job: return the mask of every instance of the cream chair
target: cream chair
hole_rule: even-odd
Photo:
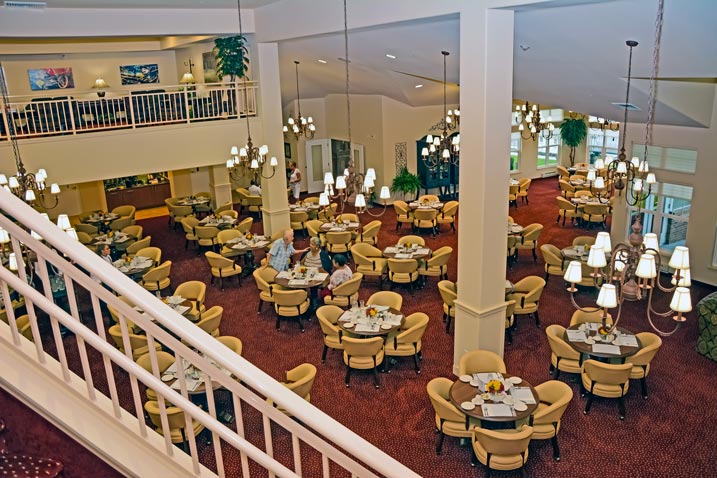
[[[238,224],[236,225],[234,229],[238,231],[243,235],[244,235],[251,231],[253,224],[254,219],[251,217],[247,217]]]
[[[561,191],[562,196],[569,199],[575,196],[576,188],[570,184],[567,180],[562,180],[562,178],[559,182],[559,187]]]
[[[367,243],[371,245],[376,246],[378,242],[378,235],[381,228],[382,222],[378,220],[375,220],[362,227],[362,231],[357,237],[355,243]]]
[[[529,178],[523,178],[519,180],[519,190],[517,195],[524,203],[529,204],[528,193],[532,180]]]
[[[25,306],[25,300],[23,296],[20,296],[16,299],[11,299],[11,306],[14,313],[18,309]],[[8,323],[8,313],[4,306],[4,301],[0,301],[0,318],[3,322]],[[17,314],[15,314],[16,319],[17,321]],[[12,289],[9,290],[12,291]]]
[[[341,329],[337,325],[339,317],[343,314],[344,310],[337,306],[331,305],[325,305],[320,307],[316,311],[316,315],[320,325],[324,339],[324,344],[321,361],[324,363],[328,349],[343,350],[342,338],[343,334]]]
[[[211,251],[215,251],[218,247],[219,243],[217,239],[219,231],[218,227],[210,226],[205,226],[197,225],[194,229],[200,249],[203,247],[208,247]]]
[[[540,246],[544,262],[545,276],[546,284],[549,279],[550,275],[564,276],[565,271],[567,267],[567,264],[560,249],[551,244],[544,244]]]
[[[581,355],[571,346],[565,341],[565,328],[557,324],[551,324],[546,329],[546,334],[551,351],[550,367],[549,371],[554,379],[558,378],[561,371],[568,373],[581,373]]]
[[[572,246],[581,246],[581,245],[585,246],[589,245],[591,246],[595,244],[596,238],[597,237],[591,236],[577,236],[579,237],[574,238],[572,242]]]
[[[232,209],[227,210],[223,211],[220,213],[216,213],[218,214],[223,218],[227,218],[227,217],[231,218],[235,220],[238,220],[239,214],[236,210]]]
[[[422,229],[430,229],[432,235],[434,238],[436,234],[438,210],[433,209],[419,209],[414,210],[413,231],[419,231]]]
[[[568,181],[570,176],[570,173],[566,167],[559,165],[555,168],[560,176],[559,180],[563,180]]]
[[[432,203],[439,202],[439,197],[436,195],[430,194],[426,194],[419,197],[418,200],[419,203],[425,203],[423,202]]]
[[[137,257],[141,257],[148,258],[152,260],[155,267],[161,263],[162,254],[162,250],[157,247],[146,247],[137,251],[135,255]]]
[[[511,268],[517,257],[517,250],[516,245],[520,239],[518,236],[509,235],[507,238],[507,244],[506,255],[508,267]]]
[[[293,211],[289,213],[290,227],[295,231],[303,233],[305,237],[307,234],[306,223],[309,219],[308,213],[304,211]]]
[[[461,438],[465,438],[472,437],[472,426],[465,416],[450,400],[450,389],[454,381],[441,377],[437,377],[428,382],[427,387],[427,391],[435,413],[435,426],[439,436],[436,446],[436,454],[440,455],[445,435]]]
[[[130,217],[121,217],[114,220],[109,224],[109,229],[112,231],[120,231],[125,228],[133,224],[134,224],[134,219]]]
[[[458,211],[459,203],[458,201],[448,201],[444,206],[440,212],[436,219],[437,223],[437,229],[440,233],[440,224],[449,224],[454,233],[456,232],[455,223],[456,216]]]
[[[583,323],[602,323],[603,310],[600,309],[595,311],[585,311],[577,310],[572,314],[569,326],[579,325]],[[609,313],[606,318],[606,324],[610,327],[613,323],[612,317]]]
[[[244,234],[235,228],[220,230],[217,236],[217,241],[220,247],[220,254],[226,258],[234,258],[243,255],[243,251],[233,249],[229,243],[231,241],[241,238]]]
[[[408,205],[405,201],[399,200],[393,201],[394,210],[396,214],[397,218],[396,223],[396,231],[399,231],[404,223],[413,225],[413,215]]]
[[[99,234],[99,230],[96,226],[89,224],[83,223],[79,223],[73,226],[77,233],[82,232],[87,234],[91,237],[95,237]]]
[[[20,315],[16,320],[16,324],[19,334],[34,343],[34,338],[32,334],[30,319],[28,314]]]
[[[242,270],[241,266],[237,265],[234,261],[214,252],[209,251],[205,253],[205,255],[211,269],[211,276],[212,274],[211,284],[214,285],[215,278],[219,278],[221,291],[224,291],[224,278],[234,277],[234,276],[238,278],[238,285],[241,286],[241,278]]]
[[[391,283],[391,288],[393,288],[394,284],[409,284],[411,295],[413,295],[414,287],[414,282],[419,278],[418,267],[418,262],[414,259],[402,259],[388,258],[388,277]]]
[[[593,197],[593,195],[591,191],[583,189],[579,190],[576,190],[575,194],[575,198],[589,198]]]
[[[175,361],[175,357],[170,353],[163,351],[156,351],[156,357],[158,368],[156,376],[159,378]],[[147,371],[153,373],[151,361],[151,353],[147,353],[137,358],[136,363]],[[152,389],[147,387],[145,393],[148,400],[157,400],[157,393]]]
[[[115,207],[110,213],[117,214],[121,218],[128,217],[134,222],[136,209],[135,206],[129,205],[123,205]]]
[[[475,350],[464,353],[459,362],[459,375],[479,373],[484,373],[495,372],[506,373],[506,367],[502,358],[497,354],[491,351],[485,350]]]
[[[317,371],[316,367],[312,364],[308,363],[304,363],[286,372],[286,381],[280,383],[298,395],[308,402],[311,402],[311,392],[315,379]],[[285,410],[281,409],[284,413],[288,413]]]
[[[133,257],[136,255],[139,250],[146,248],[151,246],[151,240],[152,236],[146,236],[141,239],[135,242],[128,246],[125,251],[128,256]]]
[[[259,303],[257,313],[261,313],[262,306],[264,302],[272,304],[274,303],[273,291],[280,288],[275,282],[275,278],[278,273],[276,270],[270,267],[254,269],[252,274],[259,290]]]
[[[626,412],[625,407],[624,396],[628,393],[630,376],[633,366],[631,363],[619,364],[609,364],[590,359],[582,363],[582,370],[581,375],[583,388],[588,394],[588,398],[584,412],[587,416],[590,410],[594,396],[606,398],[617,398],[619,411],[620,420],[624,420]]]
[[[380,291],[371,295],[366,302],[366,305],[386,306],[400,311],[402,306],[403,299],[401,295],[397,293],[390,291]]]
[[[261,196],[256,196],[250,195],[247,199],[248,206],[247,207],[248,211],[251,216],[256,216],[257,220],[261,220],[261,216],[263,204],[263,200]]]
[[[506,341],[508,344],[512,344],[513,337],[512,336],[512,331],[514,327],[515,322],[514,317],[515,303],[514,299],[506,302],[505,323],[505,329]]]
[[[355,272],[350,279],[331,290],[330,295],[324,296],[324,305],[334,305],[342,307],[347,307],[352,303],[358,300],[358,294],[361,284],[363,278],[363,274],[359,272]]]
[[[198,237],[196,233],[195,228],[200,225],[199,221],[195,216],[190,216],[181,219],[180,222],[183,228],[185,235],[185,250],[186,250],[190,242],[196,245],[198,244]]]
[[[580,213],[577,206],[569,200],[562,196],[556,196],[556,202],[558,209],[558,215],[556,221],[556,223],[560,222],[561,217],[562,219],[562,225],[564,228],[566,219],[571,219],[571,222],[574,223],[576,218],[580,218]]]
[[[336,219],[338,222],[339,218],[342,222],[346,223],[349,222],[360,223],[359,219],[357,215],[353,213],[341,213]]]
[[[310,304],[309,298],[306,290],[298,289],[292,290],[273,290],[274,308],[277,316],[276,321],[276,329],[280,331],[280,322],[282,318],[296,318],[301,332],[304,332],[304,326],[302,322],[302,318],[308,311]]]
[[[510,184],[509,189],[509,193],[508,197],[509,203],[509,207],[512,206],[518,207],[517,199],[519,190],[519,185]]]
[[[232,202],[228,202],[220,206],[215,209],[214,213],[220,215],[226,211],[234,210],[233,209],[233,204]]]
[[[122,229],[121,232],[130,236],[132,236],[137,240],[142,239],[143,235],[143,227],[140,225],[133,224]]]
[[[119,310],[114,307],[110,304],[106,304],[111,318],[115,324],[120,324],[120,316],[121,314]],[[121,301],[127,304],[132,308],[136,305],[130,301],[131,300],[124,296],[117,296]],[[134,323],[128,320],[127,321],[127,326],[131,329],[134,327]]]
[[[425,281],[426,277],[438,277],[440,281],[448,278],[448,263],[452,255],[453,250],[454,249],[448,246],[444,246],[432,252],[434,254],[429,258],[422,262],[418,270],[419,274]]]
[[[81,244],[85,245],[92,250],[96,250],[96,246],[89,245],[91,244],[89,243],[93,242],[93,237],[86,233],[81,231],[76,231],[77,236],[78,240]]]
[[[407,235],[400,238],[397,243],[399,245],[411,244],[412,245],[416,244],[420,246],[425,246],[425,240],[423,237],[415,235]]]
[[[605,229],[609,206],[601,204],[584,204],[583,209],[582,219],[588,230],[593,225],[599,225],[603,229]]]
[[[179,285],[175,290],[174,295],[183,297],[191,302],[192,309],[184,315],[193,322],[198,322],[206,308],[204,303],[206,292],[206,285],[200,281],[188,281]]]
[[[537,255],[536,251],[539,237],[543,229],[543,225],[538,223],[534,223],[525,227],[521,232],[520,241],[516,243],[516,247],[518,250],[531,250],[535,262],[537,262]]]
[[[317,215],[317,219],[323,222],[329,222],[333,221],[337,211],[338,207],[338,203],[331,203],[330,205],[319,210]]]
[[[202,319],[195,324],[205,332],[214,337],[219,337],[220,333],[219,329],[223,316],[223,307],[217,305],[207,309],[202,315]]]
[[[554,461],[560,461],[560,453],[557,435],[560,429],[561,421],[563,415],[573,397],[573,392],[570,386],[560,381],[553,380],[539,384],[535,387],[537,394],[540,399],[537,410],[534,412],[533,417],[532,425],[534,429],[532,439],[543,440],[549,439],[552,441]]]
[[[365,276],[379,277],[379,288],[382,288],[383,278],[387,271],[388,260],[384,258],[381,251],[372,245],[365,243],[356,243],[351,248],[351,254],[356,265],[356,271],[361,273]]]
[[[216,337],[217,341],[218,341],[233,351],[238,355],[242,355],[243,346],[242,342],[239,338],[232,336],[220,336]]]
[[[344,231],[345,232],[327,232],[325,236],[326,238],[326,247],[327,251],[333,254],[341,253],[348,254],[350,253],[350,248],[352,244],[352,233]]]
[[[172,226],[173,223],[176,229],[177,222],[178,224],[183,219],[189,217],[194,217],[193,207],[189,206],[181,206],[176,203],[180,198],[169,198],[164,201],[167,206],[169,216],[168,221],[168,225]]]
[[[165,261],[165,262],[145,273],[139,283],[142,287],[151,292],[161,291],[168,288],[171,288],[171,280],[170,276],[171,272],[172,261]]]
[[[191,435],[187,432],[186,425],[187,423],[184,411],[177,407],[167,405],[166,408],[166,416],[169,428],[169,435],[172,443],[181,443],[185,452],[189,454],[188,445],[188,441],[192,436],[196,439],[199,434],[204,430],[204,425],[190,417],[191,428],[192,426]],[[165,431],[162,424],[161,411],[158,401],[147,401],[144,406],[145,409],[157,431],[160,435],[164,435]]]
[[[321,232],[320,228],[324,222],[318,219],[308,220],[306,224],[306,227],[309,237],[318,237],[321,241],[321,245],[322,247],[326,246],[326,239],[325,234]]]
[[[627,363],[633,364],[630,373],[630,379],[641,380],[641,390],[643,399],[647,400],[648,396],[648,390],[646,378],[650,371],[651,362],[659,350],[662,344],[661,338],[656,334],[648,332],[643,332],[636,334],[637,338],[643,347],[635,354],[627,358]]]
[[[443,301],[443,321],[446,322],[446,332],[449,332],[452,320],[455,316],[455,309],[454,302],[457,298],[457,293],[455,283],[447,280],[438,282],[438,289]]]
[[[536,326],[540,326],[538,310],[540,298],[546,284],[545,280],[538,276],[528,276],[515,283],[513,293],[507,295],[506,300],[515,300],[516,304],[515,315],[534,315]]]
[[[345,380],[346,387],[349,387],[351,372],[354,369],[367,370],[373,370],[375,387],[379,388],[380,384],[378,372],[378,366],[382,364],[384,359],[383,342],[383,337],[374,337],[366,339],[354,338],[345,336],[342,341],[344,348],[343,358],[347,369]]]
[[[140,335],[132,333],[128,333],[128,338],[131,351],[131,356],[133,360],[149,352],[148,339],[146,335]],[[121,352],[126,354],[124,342],[120,325],[115,324],[108,328],[108,332],[118,348]],[[158,351],[163,349],[159,342],[155,342],[155,349]]]
[[[239,212],[241,213],[243,207],[248,207],[248,198],[250,195],[248,189],[241,187],[234,189],[236,193],[238,206],[239,206]]]
[[[387,357],[399,357],[412,356],[414,363],[416,373],[420,375],[420,368],[419,359],[421,358],[422,342],[422,338],[428,325],[429,319],[427,314],[420,312],[415,312],[404,319],[404,324],[401,331],[393,337],[393,340],[387,340],[384,346],[384,352]],[[385,371],[390,372],[390,362],[388,359],[385,363]]]
[[[472,444],[474,453],[472,459],[473,463],[476,459],[485,466],[486,478],[491,476],[491,470],[520,470],[520,476],[523,476],[523,467],[527,461],[529,453],[528,448],[533,432],[533,427],[524,424],[518,430],[492,430],[474,427],[474,438]]]

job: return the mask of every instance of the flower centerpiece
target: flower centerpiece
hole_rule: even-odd
[[[495,379],[489,381],[486,385],[486,392],[492,395],[494,400],[500,394],[504,391],[504,384],[499,380]]]
[[[598,333],[600,337],[603,341],[606,341],[610,339],[610,330],[605,326],[600,326],[598,329]]]
[[[368,307],[366,310],[366,316],[370,318],[376,317],[378,315],[378,311],[376,308],[372,307]]]
[[[248,240],[252,240],[254,237],[254,235],[250,232],[248,232],[245,237]]]
[[[429,204],[429,200],[428,198],[424,198],[423,200],[422,198],[422,204],[426,205]]]
[[[342,221],[341,217],[338,217],[336,220],[336,224],[343,224],[343,219]]]
[[[302,275],[306,274],[308,269],[307,268],[306,266],[301,266],[299,269],[299,273]]]

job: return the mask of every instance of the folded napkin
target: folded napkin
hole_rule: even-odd
[[[511,387],[510,391],[510,395],[515,399],[517,399],[527,404],[535,404],[536,402],[531,390],[529,387]]]
[[[567,330],[567,332],[568,340],[572,342],[584,342],[587,338],[585,332],[580,330]]]
[[[390,254],[394,254],[398,252],[400,250],[396,247],[390,246],[392,247],[387,247],[384,249],[384,253]]]
[[[327,273],[316,273],[313,278],[314,280],[318,281],[322,281],[327,280],[325,279],[329,277],[329,274]]]
[[[492,380],[502,380],[503,378],[502,374],[498,373],[476,373],[473,377],[484,383],[486,383]]]
[[[357,332],[377,332],[379,329],[379,324],[377,323],[370,323],[368,324],[361,323],[357,324],[354,330]]]
[[[411,259],[413,255],[412,253],[398,253],[394,255],[396,259]]]
[[[619,355],[621,351],[619,346],[608,344],[592,344],[592,351],[596,353],[600,353],[609,354]]]
[[[290,279],[288,283],[290,287],[291,286],[298,286],[305,285],[307,284],[307,280],[305,279]]]
[[[389,306],[379,305],[371,305],[370,307],[374,308],[375,309],[379,312],[383,312],[389,310],[390,307]]]
[[[426,248],[418,248],[415,250],[415,254],[430,254],[430,249]]]
[[[329,230],[329,232],[343,232],[344,230],[344,228],[342,227],[338,227],[338,226],[336,227],[331,227]]]
[[[292,277],[290,272],[288,271],[282,271],[278,273],[276,277],[278,278],[282,278],[289,279]]]
[[[482,408],[482,412],[485,417],[506,417],[515,416],[515,410],[510,406],[502,404],[484,404],[480,407]]]
[[[635,335],[619,335],[613,342],[614,345],[619,346],[637,347],[638,343]]]
[[[196,380],[185,376],[185,381],[188,391],[195,391],[201,383],[201,380]],[[176,380],[170,387],[176,390],[181,390],[181,385],[179,380]]]
[[[170,305],[173,309],[174,310],[181,315],[182,315],[191,309],[191,307],[184,306],[180,305]]]
[[[386,313],[384,316],[383,322],[393,326],[397,326],[401,324],[402,316],[396,314]]]
[[[338,321],[345,322],[349,322],[352,320],[353,316],[353,312],[349,311],[344,311],[340,317],[339,317]]]

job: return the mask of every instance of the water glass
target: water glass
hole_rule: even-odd
[[[360,300],[359,302],[359,306],[362,310],[365,306],[365,304],[363,300]]]

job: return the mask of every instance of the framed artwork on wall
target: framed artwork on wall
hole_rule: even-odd
[[[284,155],[286,159],[291,159],[291,147],[290,143],[285,142],[284,145]]]
[[[121,85],[149,84],[159,83],[158,70],[158,64],[145,64],[143,65],[125,65],[120,67]]]
[[[202,52],[202,58],[204,77],[204,83],[216,83],[220,81],[217,74],[216,69],[217,65],[217,61],[213,51],[208,52]]]
[[[38,69],[29,69],[28,72],[31,89],[33,91],[49,90],[75,88],[73,74],[71,68],[40,68]]]

